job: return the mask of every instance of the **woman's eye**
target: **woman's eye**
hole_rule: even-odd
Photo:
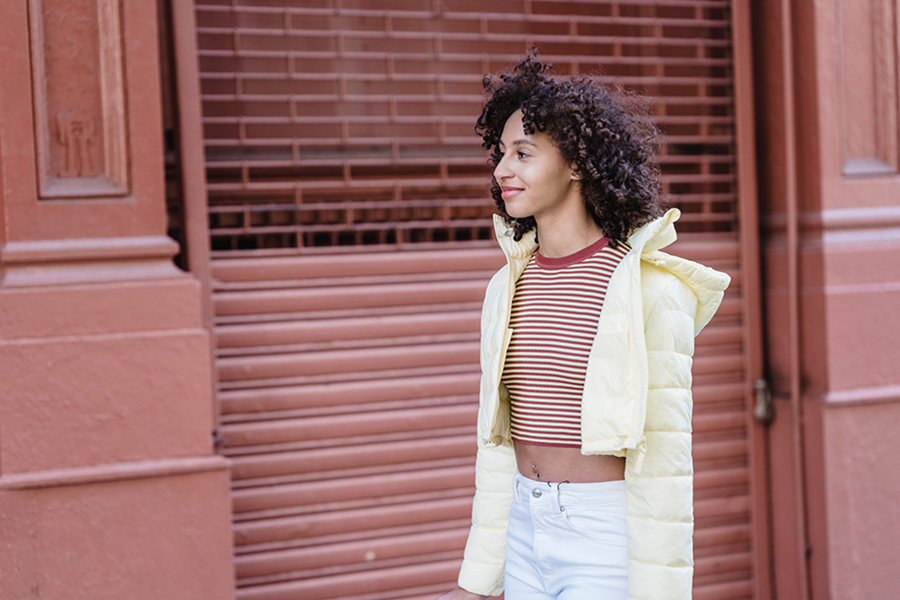
[[[528,157],[528,154],[526,153],[518,150],[516,154],[519,159],[523,159]]]

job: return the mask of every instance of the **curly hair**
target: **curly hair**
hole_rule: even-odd
[[[584,77],[558,81],[545,75],[552,65],[539,62],[533,48],[510,72],[498,75],[501,81],[496,86],[491,74],[484,77],[485,103],[474,130],[482,137],[484,147],[491,152],[489,163],[495,168],[502,158],[499,143],[506,121],[517,110],[522,109],[525,133],[532,134],[536,131],[547,133],[567,162],[573,165],[581,180],[582,195],[589,213],[615,247],[626,240],[631,231],[659,215],[659,168],[655,160],[657,130],[647,118],[646,104],[637,96]],[[537,225],[533,217],[517,219],[507,215],[498,182],[494,179],[490,190],[500,213],[513,228],[516,241]]]

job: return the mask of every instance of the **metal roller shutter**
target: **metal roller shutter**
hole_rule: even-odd
[[[754,484],[748,464],[743,285],[738,222],[729,2],[669,0],[632,2],[535,0],[485,3],[472,0],[200,0],[196,3],[207,163],[222,453],[233,460],[234,521],[239,599],[430,598],[454,583],[467,531],[473,487],[474,429],[478,381],[478,319],[484,286],[503,258],[491,240],[485,156],[471,127],[481,105],[481,75],[508,65],[535,43],[560,74],[588,73],[601,66],[605,75],[654,98],[657,122],[665,132],[661,155],[666,193],[684,212],[676,252],[731,273],[735,281],[718,316],[699,338],[694,366],[695,548],[695,595],[700,599],[752,597]]]

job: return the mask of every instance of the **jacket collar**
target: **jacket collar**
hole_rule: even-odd
[[[514,229],[512,225],[508,224],[504,218],[498,214],[493,214],[493,220],[494,230],[498,243],[508,258],[514,260],[521,260],[530,259],[538,247],[536,240],[536,231],[532,230],[523,235],[522,239],[516,241],[513,239]]]
[[[648,223],[633,231],[627,240],[632,249],[639,249],[642,255],[655,252],[673,243],[677,237],[673,223],[680,217],[681,213],[677,208],[671,208],[664,215]],[[511,263],[529,260],[538,248],[535,230],[528,231],[518,242],[513,239],[514,229],[502,216],[495,214],[492,218],[496,237],[500,246]]]

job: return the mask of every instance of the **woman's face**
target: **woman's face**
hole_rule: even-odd
[[[514,218],[525,218],[534,216],[539,226],[542,221],[563,216],[571,210],[586,211],[582,198],[580,183],[572,165],[567,164],[560,151],[547,133],[537,132],[528,135],[522,126],[523,112],[517,109],[507,120],[498,146],[502,156],[493,173],[495,179],[501,188],[507,214]]]

